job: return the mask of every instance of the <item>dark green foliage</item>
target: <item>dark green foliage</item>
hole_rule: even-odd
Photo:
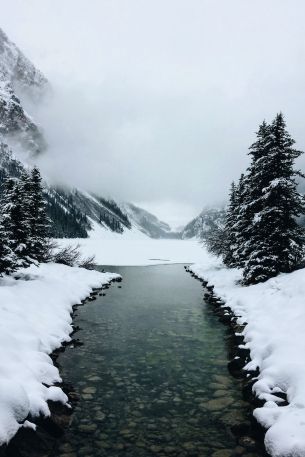
[[[43,261],[45,257],[47,239],[49,235],[50,222],[46,213],[46,203],[44,198],[43,189],[41,182],[42,181],[40,173],[37,167],[34,167],[27,179],[27,186],[26,191],[30,229],[30,257],[39,262]]]
[[[206,234],[204,241],[204,243],[207,248],[209,252],[217,256],[217,257],[224,256],[228,249],[228,245],[227,234],[224,227],[219,227],[215,226],[208,232]]]
[[[255,284],[266,280],[282,272],[289,272],[298,267],[304,259],[305,229],[299,225],[298,221],[301,215],[305,213],[305,198],[298,193],[296,177],[304,175],[294,168],[294,162],[303,152],[293,149],[294,141],[287,131],[284,119],[282,114],[278,114],[270,126],[264,121],[257,132],[257,140],[250,148],[251,163],[246,174],[241,176],[238,186],[233,186],[231,190],[230,203],[227,210],[225,229],[225,240],[222,254],[224,262],[227,266],[243,268],[243,284]]]
[[[11,233],[11,239],[9,240],[12,250],[18,259],[18,266],[28,266],[31,262],[30,254],[31,237],[30,216],[28,202],[29,182],[27,173],[23,173],[19,180],[8,180],[5,191],[3,211],[8,215],[7,220],[7,225]]]
[[[236,265],[235,253],[237,248],[236,243],[236,222],[238,207],[237,199],[237,195],[238,191],[234,182],[233,182],[230,190],[229,205],[226,214],[223,239],[223,261],[227,266],[231,267]]]
[[[45,203],[39,170],[35,167],[29,175],[24,169],[19,178],[6,178],[2,184],[0,227],[0,273],[9,273],[20,267],[25,267],[33,263],[43,262],[50,253],[48,238],[48,233],[49,221],[45,209]]]
[[[246,174],[242,174],[236,187],[235,204],[234,211],[232,215],[229,208],[227,218],[231,218],[233,222],[232,233],[228,232],[228,236],[232,238],[234,243],[232,246],[232,263],[227,266],[242,268],[244,267],[249,251],[250,246],[249,239],[249,228],[251,224],[252,217],[248,210],[250,187],[249,176]]]
[[[44,198],[46,201],[46,208],[47,214],[50,220],[49,235],[53,237],[64,238],[62,237],[73,238],[84,238],[88,236],[87,231],[90,227],[86,214],[77,209],[67,198],[68,194],[60,191],[54,188],[50,189],[44,185]],[[0,143],[0,197],[3,193],[3,187],[5,179],[10,177],[19,178],[25,171],[24,167],[12,154],[8,146],[4,143]],[[68,204],[68,210],[64,209]]]
[[[131,228],[131,224],[127,216],[113,200],[107,200],[95,195],[95,197],[100,203],[111,211],[114,215],[118,216],[118,217],[123,224],[124,225],[129,229]],[[116,230],[114,229],[114,231],[118,231]]]
[[[11,222],[11,209],[10,200],[13,188],[15,184],[14,180],[10,179],[3,183],[3,192],[0,209],[1,209],[0,220],[0,274],[7,274],[12,272],[16,270],[17,264],[17,257],[13,250],[13,226]]]
[[[287,132],[285,122],[282,114],[278,114],[270,126],[264,124],[260,130],[259,140],[251,147],[252,163],[250,169],[251,193],[250,212],[253,216],[249,232],[250,249],[244,271],[244,283],[249,284],[263,281],[281,272],[291,272],[303,259],[304,251],[305,233],[303,228],[298,225],[297,218],[305,212],[304,197],[299,194],[295,177],[302,174],[294,168],[294,161],[303,153],[292,148],[295,142]]]
[[[51,193],[45,192],[44,196],[46,201],[46,211],[51,222],[50,223],[49,232],[51,237],[58,238],[86,238],[88,235],[87,231],[90,227],[87,217],[82,213],[72,206],[69,207],[69,211],[66,211],[63,206],[61,206]]]

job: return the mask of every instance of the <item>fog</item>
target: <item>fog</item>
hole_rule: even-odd
[[[44,130],[50,148],[39,164],[51,179],[140,204],[173,225],[185,223],[204,206],[222,203],[225,199],[230,182],[238,177],[248,163],[247,152],[260,122],[264,119],[270,122],[277,112],[283,111],[290,131],[300,149],[305,149],[304,109],[305,105],[305,30],[304,25],[305,3],[301,0],[232,0],[156,0],[152,1],[134,0],[0,0],[1,26],[8,35],[45,74],[53,86],[53,97],[31,111]],[[300,164],[305,170],[305,159]]]

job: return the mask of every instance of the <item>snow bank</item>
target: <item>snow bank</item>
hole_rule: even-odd
[[[209,281],[209,285],[215,285],[215,293],[225,300],[239,318],[239,322],[248,322],[243,333],[247,347],[251,351],[251,362],[244,368],[251,369],[260,368],[260,374],[254,386],[254,391],[259,398],[266,400],[264,406],[255,410],[254,414],[257,420],[268,429],[265,438],[266,449],[273,456],[305,457],[305,269],[288,274],[283,274],[262,284],[246,287],[235,284],[241,276],[241,271],[234,269],[230,270],[224,267],[222,263],[204,251],[202,263],[190,267],[196,275]],[[289,402],[289,406],[280,406],[280,399],[275,396],[276,392],[286,392]]]
[[[17,273],[22,278],[17,280],[12,277],[0,278],[0,435],[0,444],[7,442],[13,437],[30,412],[33,415],[50,415],[47,400],[67,402],[67,398],[61,389],[51,385],[62,380],[57,369],[48,355],[64,341],[69,341],[69,335],[72,331],[70,314],[72,309],[72,305],[89,295],[93,287],[97,287],[108,282],[117,275],[108,273],[104,274],[79,268],[72,268],[56,264],[43,264],[38,267],[32,266]],[[24,426],[32,426],[27,420]]]

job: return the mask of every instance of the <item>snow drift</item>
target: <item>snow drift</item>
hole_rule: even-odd
[[[305,343],[305,268],[289,274],[282,274],[263,283],[247,287],[239,286],[237,282],[241,277],[241,270],[225,268],[221,262],[203,251],[203,263],[191,266],[191,270],[198,276],[208,281],[210,285],[214,285],[214,292],[225,301],[239,318],[240,323],[247,323],[243,333],[246,347],[250,349],[251,361],[244,369],[249,370],[259,367],[260,373],[253,387],[254,391],[259,398],[265,400],[264,406],[254,410],[255,417],[267,430],[265,438],[265,444],[268,452],[275,457],[289,456],[298,457],[304,457],[305,453],[305,365],[304,361]],[[289,405],[281,406],[282,400],[275,395],[279,392],[286,392]]]
[[[81,268],[73,268],[56,264],[43,264],[38,267],[33,266],[18,272],[19,280],[12,277],[0,278],[0,441],[0,445],[10,440],[21,426],[32,426],[26,419],[29,414],[34,416],[41,415],[48,416],[50,413],[47,402],[49,400],[67,402],[67,397],[59,387],[55,387],[54,383],[61,381],[59,373],[48,354],[64,342],[70,340],[72,305],[89,295],[93,287],[97,287],[108,282],[119,275],[86,270]]]

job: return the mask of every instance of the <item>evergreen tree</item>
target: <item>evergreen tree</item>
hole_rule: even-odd
[[[246,208],[248,223],[245,234],[247,238],[246,247],[246,256],[244,274],[244,284],[251,284],[264,281],[280,272],[291,272],[303,258],[304,250],[304,229],[297,224],[297,217],[305,211],[304,200],[297,190],[296,176],[302,174],[294,169],[294,161],[303,153],[293,148],[294,141],[287,131],[284,119],[282,114],[278,114],[270,127],[266,123],[262,124],[258,133],[258,140],[250,147],[250,153],[252,160],[249,172],[249,198]]]
[[[226,241],[223,245],[223,260],[224,264],[230,267],[235,265],[235,255],[236,246],[235,227],[237,212],[237,203],[236,186],[234,182],[231,185],[229,200],[229,204],[226,213],[225,225],[224,229]]]
[[[218,257],[224,257],[227,251],[227,245],[228,247],[227,238],[227,234],[225,230],[224,226],[215,226],[205,235],[204,242],[205,246],[206,246],[208,251]]]
[[[27,173],[23,172],[19,180],[15,181],[11,190],[7,197],[7,203],[6,207],[9,214],[12,233],[12,249],[18,259],[18,266],[29,266],[31,262],[30,256],[31,252],[30,246],[31,244],[31,239],[30,216],[28,202],[28,195],[30,183],[29,182],[29,177]]]
[[[2,195],[0,209],[1,210],[0,217],[0,274],[8,274],[12,272],[16,269],[17,262],[17,258],[13,250],[12,242],[13,238],[13,233],[11,221],[10,216],[10,197],[14,184],[13,179],[6,179],[4,182]]]
[[[30,257],[39,262],[43,261],[47,245],[47,239],[49,231],[50,222],[46,213],[46,204],[43,193],[43,188],[41,183],[42,179],[38,168],[34,167],[30,175],[27,180],[27,183],[25,187],[25,195],[28,213],[29,214],[30,236]]]
[[[232,260],[230,266],[233,267],[243,268],[248,250],[248,240],[249,214],[248,210],[249,192],[249,176],[246,174],[242,174],[236,187],[235,194],[235,199],[233,219],[233,224],[231,230],[231,237],[234,242],[232,246]]]

